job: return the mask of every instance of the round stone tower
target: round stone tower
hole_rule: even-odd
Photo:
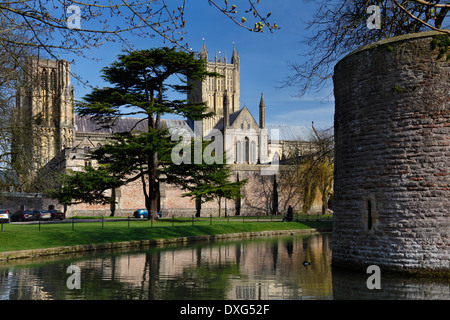
[[[334,78],[335,104],[335,137],[336,143],[333,248],[333,266],[351,268],[366,268],[370,265],[376,265],[385,270],[437,272],[448,276],[450,270],[450,57],[440,54],[449,38],[437,32],[425,32],[385,40],[363,47],[348,55],[336,65]]]

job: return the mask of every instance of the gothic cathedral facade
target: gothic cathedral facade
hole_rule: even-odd
[[[188,100],[196,102],[206,102],[208,112],[214,112],[214,116],[202,121],[201,132],[202,137],[220,136],[223,143],[223,151],[226,151],[228,164],[264,164],[272,161],[268,156],[268,135],[265,125],[265,102],[262,94],[259,109],[259,124],[254,118],[246,106],[240,108],[240,62],[239,55],[234,47],[230,63],[225,55],[223,59],[216,54],[213,61],[208,59],[208,52],[204,44],[198,58],[205,60],[208,71],[221,75],[220,77],[208,77],[202,82],[197,82],[192,90],[188,95]]]
[[[274,159],[280,159],[291,150],[297,150],[300,142],[302,150],[307,150],[309,145],[305,139],[304,128],[275,125],[266,125],[265,116],[266,105],[262,94],[259,105],[259,121],[256,121],[246,106],[240,107],[240,65],[239,56],[234,48],[229,63],[226,56],[209,61],[205,45],[197,57],[206,61],[208,70],[222,75],[222,77],[212,77],[195,84],[194,88],[188,95],[189,101],[206,102],[209,111],[214,112],[214,116],[202,121],[199,126],[202,138],[220,137],[227,159],[227,163],[232,165],[233,179],[251,179],[244,191],[245,197],[236,200],[235,212],[268,212],[275,181],[270,175],[263,182],[271,190],[263,192],[260,167],[270,167]],[[18,161],[28,154],[32,157],[32,171],[37,172],[43,168],[78,171],[83,170],[87,166],[97,166],[90,160],[90,151],[102,145],[109,139],[113,138],[112,132],[121,132],[135,128],[140,119],[130,118],[121,118],[109,129],[102,128],[88,117],[81,117],[75,114],[74,101],[74,89],[71,85],[70,63],[63,60],[58,61],[33,57],[28,61],[24,85],[18,90],[16,111],[19,124],[23,124],[25,134],[20,134],[12,138],[12,149],[17,149]],[[190,215],[195,208],[195,203],[182,196],[182,190],[164,183],[160,185],[161,211],[165,214]],[[145,207],[141,185],[134,183],[114,190],[117,202],[116,209],[121,215],[126,215],[137,209]],[[68,208],[68,215],[101,214],[111,208],[100,205],[78,204]],[[162,124],[168,127],[169,131],[186,130],[193,136],[199,134],[195,130],[195,124],[188,120],[167,120],[162,120]],[[203,204],[213,214],[217,214],[216,203]]]

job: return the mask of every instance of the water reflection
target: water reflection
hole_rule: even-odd
[[[446,300],[450,299],[450,280],[445,280],[418,278],[411,276],[395,274],[382,274],[381,281],[381,289],[377,290],[367,290],[366,282],[369,275],[362,273],[348,272],[340,270],[333,270],[333,299],[338,299],[381,300]]]
[[[80,257],[62,260],[49,259],[36,261],[34,265],[3,265],[0,269],[0,299],[247,299],[274,299],[331,298],[330,239],[328,235],[312,235],[303,237],[296,236],[261,240],[226,242],[221,242],[160,249],[155,248],[140,252],[113,253]],[[66,281],[70,275],[65,272],[72,263],[81,268],[81,290],[69,290],[66,285]],[[305,260],[310,261],[311,265],[307,267],[302,265]]]
[[[448,283],[430,282],[425,283],[415,279],[392,279],[391,286],[394,290],[368,290],[365,285],[367,275],[348,274],[331,271],[331,238],[329,234],[241,241],[209,243],[165,248],[154,248],[143,251],[106,253],[93,255],[81,255],[63,259],[54,257],[45,259],[33,260],[28,265],[9,263],[0,265],[0,299],[18,300],[23,299],[76,299],[91,300],[110,299],[114,300],[135,299],[167,300],[196,299],[236,300],[309,299],[369,299],[378,298],[401,299],[450,299]],[[69,290],[66,284],[68,278],[67,269],[73,263],[81,269],[81,289]],[[382,288],[389,288],[388,280],[383,278]],[[307,261],[311,264],[305,267],[303,261]]]

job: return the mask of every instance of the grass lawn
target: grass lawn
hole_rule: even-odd
[[[228,220],[223,219],[215,220],[204,219],[192,225],[192,220],[186,219],[163,219],[152,223],[146,220],[118,221],[105,221],[102,228],[102,222],[80,222],[76,220],[73,226],[71,223],[41,224],[40,229],[37,224],[22,225],[16,224],[4,224],[3,229],[0,233],[0,252],[33,249],[78,245],[106,243],[128,241],[162,239],[204,235],[263,231],[274,230],[287,230],[317,228],[322,229],[331,227],[331,221],[276,222],[259,222],[253,221],[244,223],[240,220]]]

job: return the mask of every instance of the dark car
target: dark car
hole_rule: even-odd
[[[36,220],[36,213],[33,211],[26,210],[24,211],[21,210],[14,213],[14,214],[10,216],[10,221],[32,221]]]
[[[58,219],[61,220],[65,219],[65,216],[63,212],[56,210],[49,210],[51,214],[51,219],[54,220]]]
[[[145,219],[143,218],[148,218],[148,210],[146,209],[139,209],[134,212],[134,217],[136,218],[140,218]],[[157,213],[158,217],[159,217],[163,216],[159,212]]]
[[[4,209],[0,209],[0,221],[3,222],[9,222],[10,218],[10,212],[8,210]]]
[[[46,210],[36,210],[34,211],[36,215],[35,219],[38,220],[49,220],[51,219],[51,215],[50,211]]]

